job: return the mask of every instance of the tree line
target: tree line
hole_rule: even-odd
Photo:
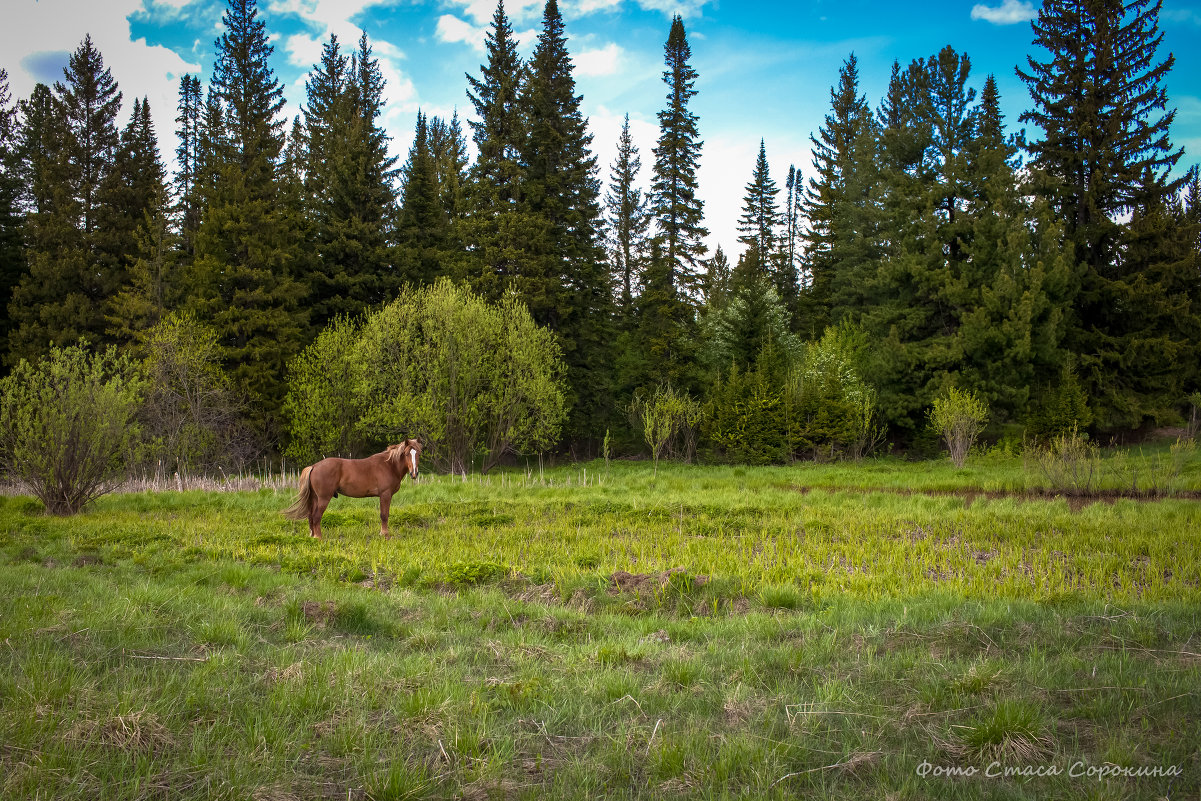
[[[418,114],[407,160],[392,158],[381,120],[386,87],[366,34],[350,48],[331,34],[306,81],[306,103],[289,122],[268,36],[254,0],[229,0],[208,85],[190,74],[180,80],[174,172],[165,167],[146,98],[135,99],[129,123],[117,129],[123,94],[89,36],[74,50],[62,80],[15,102],[0,69],[0,339],[6,370],[79,340],[162,361],[162,343],[205,345],[198,366],[260,447],[279,451],[292,444],[298,421],[289,417],[321,333],[348,330],[404,292],[449,281],[496,305],[519,300],[535,324],[553,332],[562,361],[564,422],[555,445],[578,455],[596,455],[604,443],[637,448],[654,397],[682,398],[697,409],[683,438],[712,458],[758,462],[861,454],[887,440],[920,445],[929,407],[950,389],[969,391],[987,403],[995,433],[1050,434],[1072,425],[1111,435],[1178,421],[1201,386],[1201,194],[1196,169],[1182,173],[1164,84],[1174,58],[1160,55],[1159,0],[1047,0],[1033,25],[1037,50],[1018,70],[1033,103],[1020,119],[1041,129],[1030,141],[1006,125],[994,76],[978,84],[968,55],[950,48],[893,68],[887,92],[874,107],[861,91],[855,55],[844,60],[814,143],[810,176],[790,165],[783,190],[772,177],[764,142],[751,169],[738,226],[743,251],[732,266],[722,247],[709,254],[696,176],[702,150],[691,48],[682,18],[673,17],[664,48],[665,99],[647,175],[626,121],[603,186],[557,3],[547,0],[533,55],[523,60],[502,0],[487,33],[485,63],[466,79],[470,120]]]

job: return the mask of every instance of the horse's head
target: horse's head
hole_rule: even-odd
[[[388,459],[402,465],[412,479],[418,478],[418,466],[422,445],[417,439],[406,439],[403,443],[388,445]]]

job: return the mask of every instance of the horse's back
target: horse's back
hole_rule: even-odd
[[[314,490],[324,497],[333,497],[340,494],[350,497],[366,497],[378,494],[382,479],[382,466],[376,463],[380,461],[371,457],[363,459],[348,459],[336,457],[328,457],[312,466],[310,477]]]

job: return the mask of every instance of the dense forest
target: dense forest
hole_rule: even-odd
[[[125,97],[90,37],[78,45],[60,81],[15,100],[0,69],[0,347],[6,371],[79,340],[145,360],[161,384],[183,369],[202,390],[187,399],[195,423],[242,432],[221,453],[294,453],[289,395],[312,349],[406,291],[448,280],[495,304],[515,297],[558,342],[566,412],[553,449],[578,456],[641,450],[639,406],[666,393],[691,407],[683,451],[710,459],[760,463],[860,455],[887,443],[919,451],[929,440],[927,409],[949,388],[970,391],[989,406],[992,439],[1018,440],[1078,427],[1097,437],[1124,436],[1179,423],[1201,392],[1201,186],[1170,139],[1173,112],[1164,88],[1174,59],[1160,50],[1159,0],[1047,0],[1032,27],[1036,48],[1017,72],[1029,89],[1029,140],[1003,118],[995,79],[972,74],[970,57],[952,47],[893,68],[886,95],[874,104],[861,92],[856,57],[843,61],[824,122],[812,135],[813,165],[789,167],[782,188],[772,176],[764,146],[746,184],[737,260],[708,250],[696,172],[702,153],[701,121],[690,109],[698,77],[683,19],[673,18],[664,48],[664,100],[654,152],[639,153],[626,126],[606,176],[594,156],[560,11],[548,0],[533,55],[524,61],[501,1],[488,32],[485,63],[465,80],[470,118],[418,116],[406,161],[391,156],[381,122],[387,91],[367,35],[352,45],[331,36],[306,80],[307,103],[289,119],[256,0],[229,0],[211,77],[183,76],[175,119],[179,145],[168,171],[146,99],[134,99],[128,125],[118,127]]]

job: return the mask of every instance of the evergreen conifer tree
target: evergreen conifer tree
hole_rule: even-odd
[[[644,261],[651,219],[646,198],[636,184],[641,162],[638,150],[631,138],[628,113],[626,113],[618,143],[618,152],[610,170],[609,189],[606,195],[606,217],[610,263],[617,292],[617,307],[622,319],[623,326],[632,319],[634,298],[638,283],[641,266]]]
[[[314,240],[313,267],[308,273],[312,324],[319,329],[339,314],[359,314],[366,306],[383,302],[399,288],[401,278],[390,264],[389,227],[395,211],[395,158],[387,154],[388,138],[381,125],[383,82],[377,62],[364,33],[360,38],[356,53],[344,55],[335,34],[323,46],[321,61],[313,69],[306,84],[303,133],[299,139],[304,176],[304,201]]]
[[[787,311],[788,324],[791,329],[793,314],[796,310],[799,289],[795,267],[788,254],[788,243],[782,230],[785,220],[777,205],[778,187],[770,175],[764,144],[762,139],[751,182],[747,184],[738,229],[742,234],[738,240],[747,247],[740,261],[747,269],[768,279],[778,299]],[[795,180],[795,169],[789,179]]]
[[[85,337],[95,344],[106,343],[104,307],[124,279],[100,253],[105,233],[104,188],[113,167],[120,138],[116,125],[122,94],[89,35],[73,53],[64,72],[65,82],[56,83],[53,92],[37,88],[28,108],[24,146],[30,160],[34,199],[26,228],[28,269],[15,289],[9,307],[12,323],[9,359],[38,358],[52,342],[65,346]]]
[[[397,263],[402,281],[418,285],[432,284],[441,272],[441,262],[449,231],[449,219],[440,196],[438,165],[431,146],[429,121],[425,114],[418,112],[414,140],[407,160],[402,170],[403,186],[396,236],[397,240]]]
[[[267,61],[272,51],[255,0],[230,0],[223,19],[225,30],[218,42],[211,101],[205,115],[204,155],[210,179],[203,183],[205,214],[196,236],[196,258],[191,271],[191,301],[202,319],[215,329],[236,385],[253,400],[254,425],[268,433],[285,392],[284,373],[288,361],[300,347],[307,320],[299,302],[305,290],[293,274],[301,248],[296,231],[289,228],[291,216],[281,202],[279,172],[281,155],[285,144],[282,87]]]
[[[131,253],[126,283],[108,304],[107,318],[110,335],[119,342],[131,344],[136,348],[144,344],[146,337],[173,309],[178,308],[182,301],[181,263],[186,256],[181,235],[176,232],[176,223],[170,212],[170,199],[164,189],[161,195],[153,200],[143,214],[142,224],[134,231],[134,249]]]
[[[180,81],[176,135],[179,141],[176,151],[177,170],[173,181],[176,198],[181,250],[190,261],[194,254],[193,240],[200,223],[201,210],[198,186],[198,168],[203,102],[199,77],[185,74]]]
[[[565,434],[578,442],[600,441],[612,410],[609,401],[613,298],[600,234],[601,218],[596,161],[590,150],[592,139],[580,107],[562,19],[556,0],[546,0],[542,27],[528,69],[528,77],[521,96],[529,130],[519,151],[524,179],[519,204],[537,237],[526,241],[528,259],[514,286],[525,301],[535,321],[548,326],[559,335],[571,394],[571,408]]]
[[[801,171],[794,165],[790,165],[786,185],[786,196],[783,217],[784,230],[781,246],[779,274],[785,287],[791,287],[791,296],[784,300],[789,309],[794,331],[799,328],[800,293],[807,285],[807,276],[803,275],[800,267],[802,256],[800,247],[803,193],[803,179]]]
[[[480,67],[480,77],[468,76],[468,95],[477,119],[469,121],[478,155],[470,170],[469,195],[463,229],[469,251],[464,264],[454,270],[468,279],[486,299],[498,300],[524,268],[525,246],[539,235],[517,207],[523,179],[520,156],[526,134],[526,127],[519,101],[524,68],[517,52],[517,43],[502,0],[498,0],[491,27],[486,36],[487,63]]]
[[[1063,230],[1045,201],[1028,202],[1029,190],[1017,173],[1020,139],[1005,135],[996,81],[991,75],[986,79],[975,114],[975,136],[969,148],[964,184],[967,200],[964,208],[963,273],[969,294],[958,317],[958,338],[961,343],[960,387],[976,390],[999,421],[1018,421],[1029,418],[1039,388],[1054,382],[1068,355],[1062,351],[1067,306],[1075,291],[1076,272],[1070,253],[1059,246]]]
[[[100,190],[101,203],[97,213],[100,224],[96,233],[95,263],[101,271],[108,275],[113,288],[106,299],[110,301],[128,282],[129,270],[138,249],[138,229],[158,212],[158,205],[168,197],[165,168],[161,159],[147,98],[135,99],[130,121],[122,132],[112,167]],[[104,312],[111,313],[111,304]]]
[[[880,255],[876,233],[875,186],[876,126],[865,97],[860,94],[857,59],[852,53],[841,67],[838,85],[831,89],[831,109],[818,133],[812,137],[815,176],[810,181],[805,201],[805,212],[810,224],[805,237],[807,245],[806,259],[810,273],[810,283],[801,304],[802,330],[817,338],[827,325],[861,313],[864,303],[862,297],[869,269],[877,263]]]
[[[1028,57],[1028,70],[1017,70],[1030,92],[1035,107],[1020,117],[1039,126],[1045,134],[1030,144],[1031,166],[1041,179],[1037,187],[1063,221],[1066,238],[1083,267],[1068,329],[1067,346],[1079,355],[1079,375],[1086,395],[1094,405],[1094,425],[1104,430],[1140,426],[1147,417],[1159,419],[1173,402],[1161,393],[1170,391],[1157,377],[1166,367],[1143,356],[1149,347],[1180,334],[1146,327],[1166,321],[1162,315],[1144,316],[1144,284],[1160,283],[1153,293],[1171,306],[1178,283],[1146,254],[1173,249],[1169,241],[1150,245],[1148,229],[1133,227],[1160,218],[1186,179],[1170,175],[1183,152],[1170,144],[1170,127],[1176,112],[1168,109],[1164,80],[1175,62],[1172,54],[1162,59],[1157,53],[1163,38],[1157,27],[1162,0],[1047,0],[1032,27],[1046,58]],[[1151,225],[1170,240],[1167,226]],[[1141,253],[1132,259],[1125,251],[1133,247]],[[1161,352],[1179,355],[1179,349],[1164,347]]]
[[[21,170],[18,107],[11,95],[7,71],[0,67],[0,364],[7,346],[11,325],[8,308],[12,293],[25,269],[23,249],[23,218],[21,206],[23,179]]]
[[[660,132],[656,148],[650,202],[668,271],[667,280],[677,289],[679,301],[694,304],[699,294],[702,279],[701,260],[707,250],[703,240],[708,233],[703,224],[703,203],[697,195],[697,168],[703,143],[698,137],[698,118],[688,107],[696,93],[695,84],[698,74],[690,64],[691,52],[681,16],[675,14],[665,46],[666,69],[662,77],[668,86],[667,107],[658,113]]]
[[[725,302],[730,289],[731,273],[730,265],[722,247],[718,244],[711,258],[707,260],[705,278],[703,286],[705,305],[708,310],[722,306]]]
[[[694,334],[696,323],[691,305],[681,299],[679,289],[674,280],[675,272],[659,237],[651,237],[649,251],[642,275],[641,288],[635,302],[636,331],[629,339],[629,347],[619,349],[624,363],[619,366],[622,388],[628,392],[666,382],[686,390],[694,388],[697,382],[695,369],[696,339]]]
[[[771,255],[776,251],[779,235],[779,228],[782,222],[777,203],[778,187],[770,175],[765,149],[765,143],[761,138],[760,147],[751,181],[746,185],[742,213],[737,227],[741,234],[739,241],[757,254],[758,262],[766,268]]]
[[[449,122],[436,117],[429,119],[429,146],[434,162],[439,201],[451,226],[450,238],[461,235],[455,231],[465,212],[468,160],[466,143],[456,110]],[[447,248],[455,248],[448,239]]]

